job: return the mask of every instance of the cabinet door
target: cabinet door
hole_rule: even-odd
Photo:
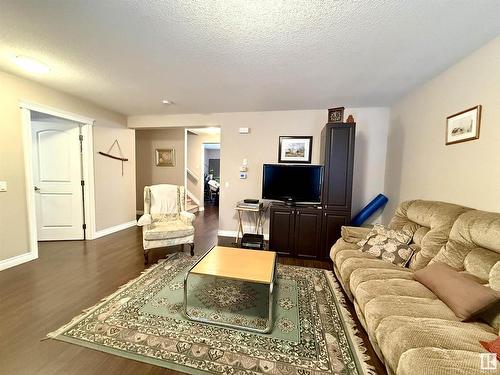
[[[302,209],[298,208],[296,212],[295,221],[295,229],[294,248],[296,256],[305,257],[317,257],[321,252],[320,240],[321,228],[321,210],[315,209]]]
[[[293,241],[294,221],[295,211],[290,208],[277,208],[271,207],[270,216],[270,238],[269,249],[283,255],[293,255]]]
[[[327,127],[325,150],[326,156],[324,189],[323,192],[323,200],[324,208],[330,210],[341,210],[348,211],[351,207],[352,181],[353,175],[354,147],[355,127],[342,124]]]
[[[322,229],[322,258],[329,258],[330,249],[341,236],[341,227],[349,223],[349,216],[343,213],[327,212],[323,212]]]

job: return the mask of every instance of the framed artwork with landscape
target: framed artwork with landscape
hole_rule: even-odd
[[[446,130],[446,145],[458,143],[480,138],[479,137],[481,114],[481,104],[472,108],[468,109],[447,117]]]
[[[279,136],[279,148],[278,163],[311,163],[312,136]]]

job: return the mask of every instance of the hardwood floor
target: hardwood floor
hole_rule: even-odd
[[[142,234],[140,228],[132,228],[92,241],[40,242],[39,259],[4,271],[0,272],[0,375],[47,374],[110,374],[131,375],[178,374],[178,372],[138,362],[54,340],[43,340],[46,334],[60,327],[82,311],[115,291],[119,286],[136,277],[144,270],[142,246]],[[216,207],[207,206],[205,211],[197,214],[195,222],[195,253],[202,254],[217,243],[218,211]],[[331,269],[331,263],[283,258],[280,263]],[[377,373],[384,374],[385,370],[376,357],[364,334],[362,335]],[[164,257],[167,252],[164,248],[150,251],[150,265]],[[220,242],[231,242],[227,238]]]

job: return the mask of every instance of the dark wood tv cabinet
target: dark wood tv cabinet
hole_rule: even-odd
[[[323,129],[321,136],[320,162],[324,165],[324,174],[321,206],[289,206],[282,203],[272,203],[270,207],[270,229],[269,248],[281,255],[304,258],[327,259],[332,246],[341,235],[341,226],[350,224],[351,216],[351,206],[355,134],[355,124],[339,123],[327,123]]]

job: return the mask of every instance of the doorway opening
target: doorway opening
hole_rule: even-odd
[[[219,198],[220,174],[220,128],[216,127],[207,127],[203,128],[191,128],[185,129],[185,185],[187,196],[187,206],[189,212],[204,211],[205,205],[218,206]]]
[[[220,143],[203,143],[204,152],[203,150],[204,164],[204,205],[212,205],[219,206],[220,177]]]
[[[93,239],[95,235],[95,210],[93,154],[93,119],[80,115],[25,101],[20,101],[22,125],[26,196],[30,247],[28,252],[18,264],[38,258],[38,241],[59,240]]]

